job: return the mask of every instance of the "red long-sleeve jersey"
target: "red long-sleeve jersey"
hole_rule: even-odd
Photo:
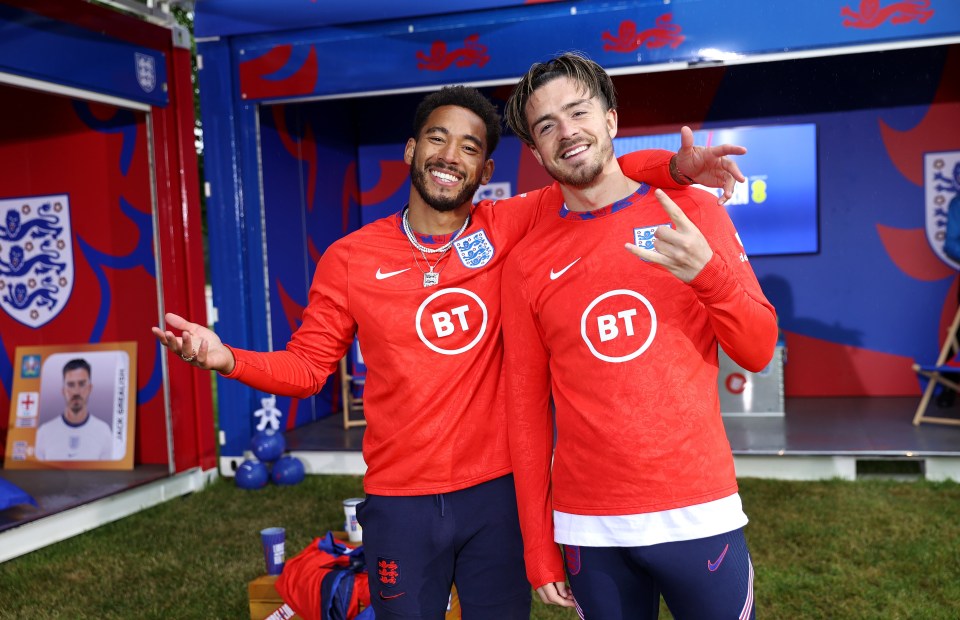
[[[639,260],[623,247],[627,242],[651,248],[653,231],[672,222],[648,186],[641,186],[637,194],[586,215],[566,211],[557,187],[554,208],[512,253],[505,267],[503,301],[507,419],[529,580],[535,587],[564,579],[562,560],[554,540],[553,510],[576,515],[634,515],[694,506],[729,496],[737,491],[732,455],[719,413],[717,344],[746,369],[761,370],[773,356],[777,335],[775,311],[763,295],[731,220],[710,194],[697,190],[668,193],[706,238],[715,254],[700,273],[687,285],[662,267]],[[551,387],[556,410],[556,447],[550,405]]]
[[[267,393],[306,397],[319,391],[357,334],[367,370],[364,392],[365,431],[362,451],[368,468],[363,483],[368,494],[415,495],[451,492],[510,473],[501,383],[502,347],[500,312],[501,271],[508,253],[540,217],[544,189],[494,203],[486,200],[473,207],[469,226],[435,268],[441,275],[437,286],[424,288],[422,272],[429,269],[403,232],[400,214],[380,219],[333,243],[318,262],[301,324],[284,351],[263,353],[232,348],[237,367],[228,375]],[[642,151],[624,157],[620,162],[627,175],[676,187],[667,169],[672,152]],[[434,237],[424,245],[441,245],[447,240]],[[431,266],[438,257],[428,254]]]

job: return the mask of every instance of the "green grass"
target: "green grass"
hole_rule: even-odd
[[[166,503],[0,565],[0,618],[197,619],[243,619],[248,617],[246,584],[264,570],[258,530],[275,525],[286,527],[288,558],[327,530],[342,528],[341,499],[362,494],[359,477],[311,476],[301,485],[242,492],[227,481],[219,481],[202,491]],[[741,481],[741,494],[751,522],[746,531],[755,564],[758,617],[778,619],[958,619],[960,611],[960,485],[953,483],[870,481],[787,482],[749,479]],[[573,612],[534,604],[533,619],[575,619]]]

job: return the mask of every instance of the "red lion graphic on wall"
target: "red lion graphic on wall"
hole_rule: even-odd
[[[459,67],[467,67],[473,65],[482,67],[489,61],[490,57],[487,53],[487,47],[479,43],[479,34],[474,34],[467,37],[464,41],[464,47],[448,52],[446,43],[442,41],[436,41],[432,44],[429,56],[421,51],[417,51],[416,55],[419,60],[417,69],[435,71],[442,71],[447,69],[452,63]]]
[[[642,46],[649,48],[660,48],[668,45],[672,48],[677,48],[686,38],[680,34],[681,26],[672,22],[672,14],[668,13],[657,17],[655,21],[656,27],[648,29],[638,33],[636,23],[631,20],[625,20],[620,24],[618,33],[615,38],[608,30],[602,34],[602,39],[609,42],[603,45],[603,50],[625,53],[631,52]]]
[[[929,10],[930,0],[902,0],[881,8],[878,0],[861,0],[859,7],[859,12],[855,12],[848,6],[844,6],[841,10],[841,15],[850,19],[843,19],[842,26],[847,27],[870,29],[878,27],[889,19],[891,24],[897,25],[916,21],[922,24],[934,15],[934,10]]]

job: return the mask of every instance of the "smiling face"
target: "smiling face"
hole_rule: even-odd
[[[448,105],[436,108],[428,117],[418,137],[409,139],[405,151],[405,160],[411,167],[410,171],[413,188],[426,204],[438,211],[444,212],[472,204],[472,199],[479,186],[488,182],[493,171],[493,161],[486,158],[486,128],[482,119],[471,111],[457,106]]]
[[[612,138],[617,134],[617,115],[614,109],[605,110],[601,100],[592,95],[577,81],[569,77],[561,76],[544,84],[531,94],[524,110],[533,143],[530,149],[551,176],[562,184],[581,189],[590,186],[605,168],[614,161]]]

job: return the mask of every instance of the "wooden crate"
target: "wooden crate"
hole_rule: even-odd
[[[445,615],[445,620],[461,620],[462,617],[458,595],[454,586],[453,588],[448,606],[448,610]]]
[[[264,620],[285,603],[275,588],[275,582],[279,576],[273,575],[263,575],[248,583],[248,589],[251,620]],[[299,615],[295,615],[291,618],[300,619]]]

